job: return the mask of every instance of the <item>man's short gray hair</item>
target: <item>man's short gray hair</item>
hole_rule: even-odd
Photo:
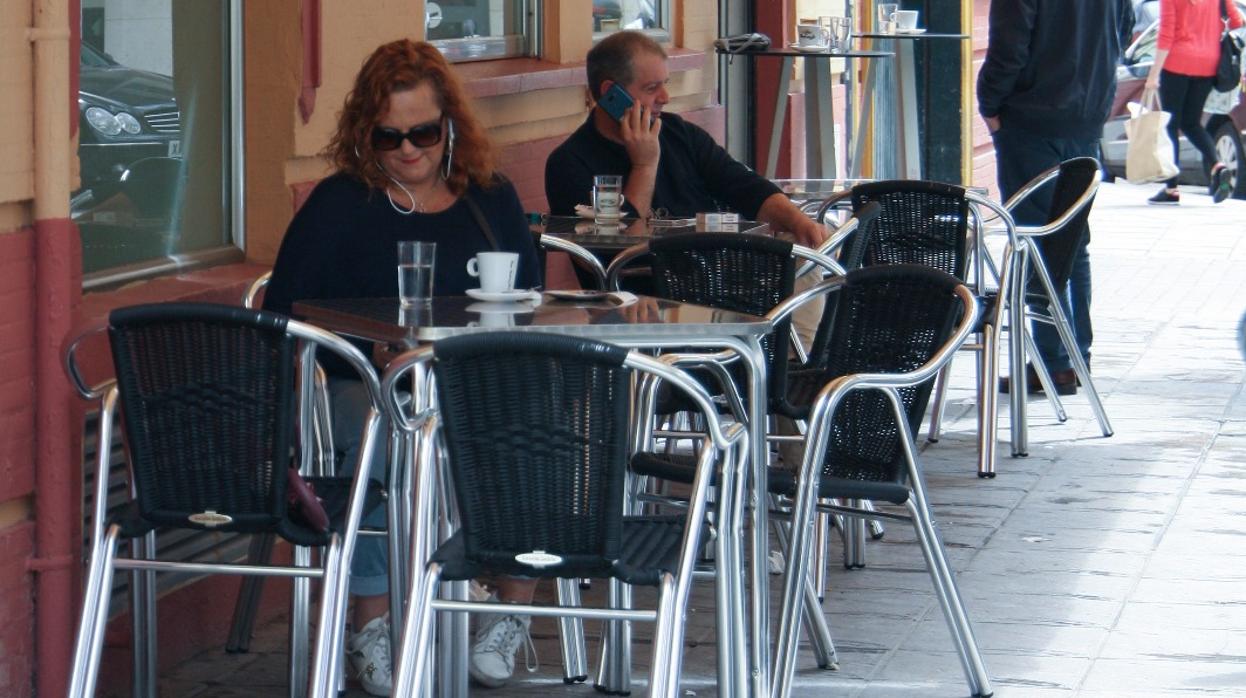
[[[601,100],[600,86],[603,81],[610,80],[623,85],[629,84],[633,78],[633,57],[641,52],[645,52],[667,58],[666,52],[658,42],[640,31],[618,31],[602,40],[588,52],[586,59],[586,67],[589,89],[594,100]]]

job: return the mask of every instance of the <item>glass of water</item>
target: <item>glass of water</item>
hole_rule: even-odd
[[[433,294],[433,280],[436,243],[415,241],[399,241],[397,245],[398,261],[397,265],[399,297],[402,307],[410,307],[431,301]]]

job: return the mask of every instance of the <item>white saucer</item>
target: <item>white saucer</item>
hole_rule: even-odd
[[[511,303],[522,301],[534,301],[539,304],[541,296],[539,291],[525,289],[518,289],[502,292],[486,292],[480,289],[466,289],[466,295],[474,299],[481,301]]]
[[[796,43],[793,43],[788,46],[794,50],[804,53],[828,53],[830,49],[830,44],[825,44],[817,46],[807,46]]]

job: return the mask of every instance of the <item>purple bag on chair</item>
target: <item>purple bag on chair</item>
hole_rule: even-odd
[[[320,533],[326,533],[329,529],[329,520],[322,501],[316,494],[312,485],[303,478],[295,467],[291,466],[287,470],[287,495],[289,515],[291,519]]]

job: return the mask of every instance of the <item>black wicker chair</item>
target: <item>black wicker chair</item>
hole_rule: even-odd
[[[797,639],[811,567],[812,536],[810,523],[818,509],[849,513],[859,518],[878,515],[867,509],[819,505],[819,499],[833,498],[849,502],[871,500],[905,506],[913,523],[974,695],[990,695],[990,684],[930,515],[911,437],[924,415],[934,376],[973,331],[978,305],[972,293],[952,276],[922,265],[886,265],[851,271],[845,276],[825,282],[831,335],[818,369],[792,375],[790,390],[784,395],[785,409],[810,421],[803,464],[794,477],[772,477],[772,489],[786,492],[794,501],[773,697],[789,696],[797,655]]]
[[[437,408],[399,426],[408,432],[421,434],[420,458],[416,468],[416,531],[416,558],[425,572],[413,580],[397,670],[394,695],[414,695],[425,680],[434,610],[493,612],[495,604],[434,599],[440,582],[494,574],[549,578],[599,578],[660,588],[657,611],[507,605],[509,612],[549,616],[580,616],[621,620],[657,621],[649,689],[651,696],[677,696],[683,639],[682,619],[706,517],[706,498],[717,459],[723,459],[731,472],[745,433],[740,424],[721,429],[708,395],[684,373],[647,356],[595,341],[537,333],[482,333],[449,339],[398,357],[386,370],[385,386],[431,360]],[[632,375],[653,375],[687,392],[708,424],[687,516],[626,516],[623,492],[633,430],[629,412]],[[449,482],[460,528],[429,555],[421,543],[436,521],[432,494],[439,476]],[[726,613],[730,591],[720,583],[720,613]],[[736,629],[730,622],[722,630],[728,637]],[[444,443],[444,460],[436,455]]]
[[[67,370],[82,396],[102,401],[89,573],[71,680],[70,696],[93,696],[102,651],[113,570],[131,570],[140,592],[137,605],[152,612],[135,614],[141,678],[155,675],[154,572],[177,572],[283,576],[295,578],[290,678],[292,695],[307,693],[306,625],[310,577],[322,579],[312,694],[325,695],[336,688],[341,629],[345,619],[348,567],[362,515],[382,502],[382,491],[368,480],[366,466],[357,468],[355,477],[308,477],[329,519],[324,531],[300,504],[293,504],[287,480],[312,448],[311,430],[296,428],[298,419],[310,420],[314,363],[317,347],[335,354],[358,373],[372,397],[373,409],[365,425],[360,458],[365,464],[376,444],[382,421],[379,382],[368,361],[350,344],[331,334],[276,314],[229,306],[172,303],[129,307],[113,311],[108,323],[116,380],[88,388],[74,358],[82,336],[66,349]],[[237,565],[211,561],[153,560],[156,531],[178,528],[277,536],[295,545],[295,564],[284,567]],[[122,412],[133,499],[124,510],[109,518],[107,511],[112,422],[119,403]],[[132,558],[116,557],[119,541],[140,541]],[[323,568],[310,568],[310,547],[324,547]]]
[[[1078,250],[1089,233],[1087,223],[1099,182],[1100,166],[1095,158],[1083,157],[1068,160],[1036,177],[1005,204],[1010,212],[1032,197],[1050,196],[1049,222],[1043,226],[1016,226],[1016,284],[1008,287],[1010,344],[1012,445],[1013,455],[1026,455],[1028,451],[1027,382],[1023,377],[1028,356],[1061,422],[1065,420],[1064,410],[1047,371],[1024,322],[1025,318],[1055,326],[1080,384],[1085,389],[1104,436],[1112,436],[1113,430],[1088,368],[1077,346],[1071,327],[1055,289],[1068,288]]]
[[[999,314],[996,301],[999,292],[987,285],[990,264],[981,232],[981,208],[1000,214],[1002,207],[959,186],[927,181],[889,180],[858,185],[823,202],[816,217],[824,221],[829,212],[850,202],[854,213],[873,202],[881,205],[878,222],[868,243],[849,239],[843,247],[861,258],[861,266],[904,263],[921,264],[947,273],[972,285],[975,292],[986,307],[975,330],[978,340],[965,346],[980,353],[977,376],[979,444],[978,473],[980,477],[994,477],[998,411],[997,400]],[[940,435],[947,371],[938,381],[929,438],[936,442]],[[1007,253],[1002,265],[1009,266],[1012,258]],[[1011,219],[1004,218],[1006,225],[1011,226]]]

